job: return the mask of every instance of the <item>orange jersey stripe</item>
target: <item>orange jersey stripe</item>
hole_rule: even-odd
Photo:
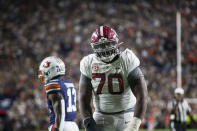
[[[45,90],[53,89],[60,88],[60,84],[52,84],[47,86],[46,85]]]
[[[56,130],[55,129],[55,124],[53,124],[52,131]]]

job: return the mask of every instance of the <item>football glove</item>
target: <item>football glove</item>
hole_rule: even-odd
[[[129,123],[127,127],[124,131],[138,131],[141,123],[141,119],[137,118],[138,117],[133,117],[132,121]]]
[[[99,131],[99,129],[97,127],[95,120],[91,117],[86,119],[83,121],[83,122],[86,129],[86,131]]]

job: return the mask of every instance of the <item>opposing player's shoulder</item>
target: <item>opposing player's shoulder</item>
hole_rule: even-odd
[[[48,93],[54,91],[58,91],[62,88],[61,87],[59,79],[55,79],[51,80],[47,83],[44,85],[44,88],[47,94]]]

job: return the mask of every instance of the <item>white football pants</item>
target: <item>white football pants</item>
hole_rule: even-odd
[[[63,125],[63,129],[61,130],[58,131],[79,131],[79,129],[76,123],[74,122],[69,121],[65,121]],[[50,125],[52,126],[49,126],[48,131],[54,131],[54,127],[55,129],[54,125]]]
[[[102,130],[100,131],[122,131],[126,128],[128,124],[133,118],[134,112],[121,113],[117,114],[110,115],[108,114],[103,114],[99,112],[94,112],[93,117],[96,122],[97,126]]]

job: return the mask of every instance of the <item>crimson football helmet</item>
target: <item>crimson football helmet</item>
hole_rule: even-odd
[[[115,30],[107,26],[100,26],[94,31],[91,37],[91,46],[94,52],[97,56],[99,58],[103,61],[106,62],[110,62],[118,53],[119,55],[118,44],[118,36]]]

